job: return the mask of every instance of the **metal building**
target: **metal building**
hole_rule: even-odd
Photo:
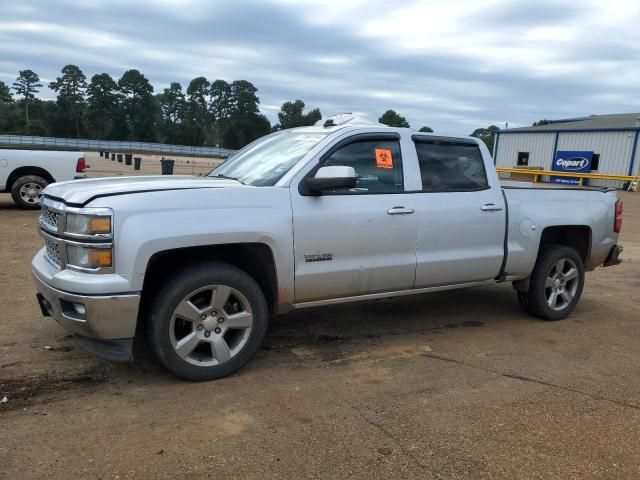
[[[598,115],[586,117],[552,121],[548,125],[500,130],[495,136],[494,151],[494,160],[497,167],[541,167],[545,170],[592,172],[596,173],[624,175],[637,175],[640,168],[640,150],[639,146],[640,122],[640,113],[624,114]],[[622,188],[623,182],[590,180],[589,184]],[[566,176],[564,180],[557,180],[557,183],[567,183]]]

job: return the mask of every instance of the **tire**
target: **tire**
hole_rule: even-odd
[[[582,259],[574,249],[560,245],[544,245],[541,250],[530,278],[529,290],[525,292],[517,292],[519,302],[526,312],[544,320],[554,321],[566,318],[575,308],[579,301],[583,290],[585,278],[584,268]]]
[[[260,347],[268,328],[268,308],[263,292],[253,278],[241,270],[227,264],[215,262],[208,262],[187,267],[172,276],[157,293],[151,303],[146,325],[146,337],[149,348],[157,359],[167,370],[184,379],[198,381],[220,378],[234,373],[244,366]]]
[[[36,209],[40,208],[40,195],[42,191],[49,183],[42,177],[33,175],[27,175],[18,178],[13,183],[11,187],[11,195],[14,201],[20,208],[27,209]]]

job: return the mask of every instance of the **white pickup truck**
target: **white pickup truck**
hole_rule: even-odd
[[[10,149],[0,149],[0,192],[10,192],[15,203],[21,208],[36,209],[40,207],[40,195],[42,191],[49,183],[66,181],[75,179],[86,178],[84,153],[73,151],[14,150]]]
[[[205,176],[107,178],[49,185],[45,190],[40,225],[45,246],[31,262],[43,315],[52,316],[94,354],[113,360],[130,360],[135,330],[139,325],[157,359],[175,375],[194,380],[217,378],[238,371],[254,354],[265,336],[269,315],[302,308],[474,286],[498,282],[512,282],[524,310],[545,320],[564,319],[579,302],[587,270],[618,263],[621,247],[616,244],[622,221],[622,205],[613,188],[532,187],[529,183],[500,185],[490,154],[482,142],[472,138],[452,138],[335,117],[315,126],[281,131],[256,140]]]

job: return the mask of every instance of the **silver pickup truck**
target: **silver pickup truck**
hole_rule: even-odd
[[[308,307],[460,288],[499,282],[512,282],[524,311],[546,320],[560,320],[572,312],[580,298],[587,270],[618,263],[621,247],[616,244],[622,221],[622,205],[614,189],[557,187],[537,188],[525,183],[500,184],[490,155],[483,143],[473,138],[453,138],[333,117],[316,126],[280,131],[253,142],[204,177],[183,176],[108,178],[52,184],[45,189],[39,227],[45,244],[32,261],[39,303],[45,316],[52,316],[88,350],[110,360],[131,360],[133,338],[138,325],[158,361],[174,374],[192,380],[214,379],[236,372],[253,356],[265,336],[269,315]]]

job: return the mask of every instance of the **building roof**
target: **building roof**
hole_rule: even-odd
[[[500,133],[513,132],[534,132],[574,130],[611,129],[622,130],[627,128],[632,129],[638,129],[640,126],[640,113],[626,113],[620,114],[593,115],[584,117],[554,120],[551,120],[549,124],[537,126],[524,127],[500,130]]]

